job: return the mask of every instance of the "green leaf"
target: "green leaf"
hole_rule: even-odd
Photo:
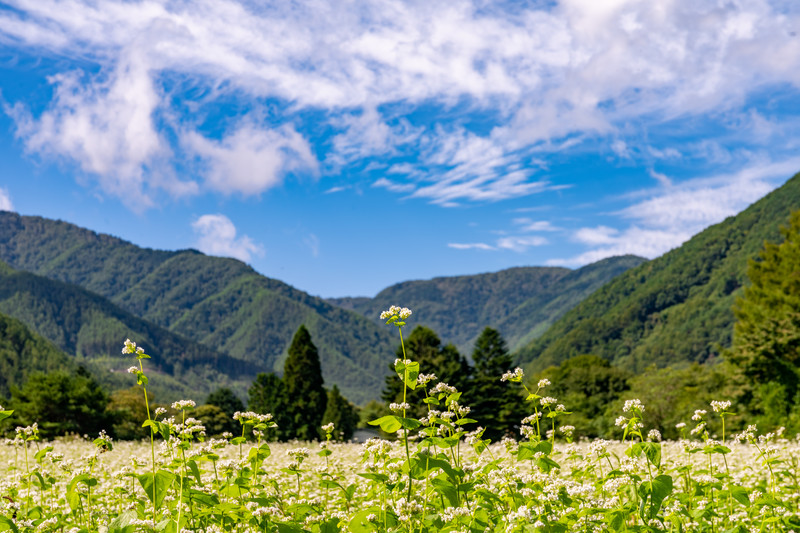
[[[638,492],[642,500],[642,507],[643,509],[649,496],[649,504],[646,517],[648,519],[654,519],[658,513],[664,500],[672,493],[673,487],[673,481],[671,476],[665,475],[659,475],[651,481],[643,481],[638,488]]]
[[[12,415],[14,411],[12,410],[7,410],[5,411],[0,411],[0,421],[11,416]]]
[[[136,512],[132,510],[129,510],[122,513],[113,519],[109,525],[108,533],[134,533],[136,526],[132,524],[132,521],[137,518]]]
[[[389,433],[393,433],[404,427],[400,421],[402,417],[398,417],[393,415],[387,415],[382,417],[375,420],[369,422],[370,425],[379,425],[383,431]]]
[[[17,527],[14,523],[12,519],[0,515],[0,530],[3,531],[11,530],[15,533],[18,533],[19,531]]]
[[[431,479],[431,483],[435,491],[447,498],[452,506],[457,507],[459,504],[458,492],[455,485],[449,481],[438,477]]]
[[[740,486],[731,486],[730,491],[732,498],[746,507],[750,507],[751,504],[747,490]]]
[[[155,475],[155,481],[152,473],[148,473],[139,475],[138,479],[146,494],[149,500],[154,503],[156,508],[160,506],[175,478],[175,475],[165,470],[159,470]]]

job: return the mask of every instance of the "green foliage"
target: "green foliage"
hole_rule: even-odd
[[[348,441],[351,439],[359,421],[359,414],[358,409],[343,397],[337,385],[334,385],[332,389],[327,392],[327,405],[322,420],[322,426],[330,423],[334,423],[334,430],[332,434],[333,440],[340,441]]]
[[[323,380],[317,348],[313,343],[309,332],[304,326],[300,326],[293,339],[288,351],[288,356],[284,365],[284,372],[282,380],[288,404],[287,411],[291,420],[288,437],[303,440],[314,440],[320,436],[320,428],[327,403],[327,394],[323,386]]]
[[[468,385],[471,371],[465,358],[461,356],[455,346],[451,344],[443,345],[441,340],[432,329],[422,326],[416,326],[405,341],[405,358],[419,363],[419,374],[435,374],[438,382],[443,382],[455,387],[463,392]],[[382,398],[388,402],[399,403],[403,402],[403,383],[394,375],[387,376]],[[413,406],[409,416],[422,417],[428,410],[422,400],[426,397],[422,387],[406,392],[406,402]],[[404,359],[404,354],[400,346],[396,351],[397,358]],[[393,362],[389,367],[394,374],[395,366]]]
[[[566,423],[574,427],[574,437],[601,437],[605,438],[618,437],[613,431],[615,418],[620,409],[614,404],[621,394],[630,388],[629,381],[632,376],[630,372],[613,366],[606,360],[592,355],[581,355],[566,360],[558,366],[546,369],[536,376],[536,380],[547,379],[552,383],[547,389],[547,394],[555,397],[572,412]]]
[[[610,405],[605,418],[611,422],[614,413],[619,412],[625,399],[638,398],[646,407],[645,416],[647,427],[659,429],[664,439],[677,439],[693,428],[687,427],[682,431],[675,426],[679,423],[686,422],[696,410],[708,410],[711,401],[727,399],[736,397],[739,384],[731,379],[732,369],[724,364],[704,364],[693,363],[660,368],[652,367],[640,374],[630,378],[630,390],[625,392],[620,399]],[[710,434],[722,435],[719,417],[709,417],[708,424]],[[727,420],[729,431],[742,425],[742,417],[736,417],[733,421]],[[619,434],[612,432],[611,436],[619,438]]]
[[[280,377],[273,373],[258,373],[248,393],[248,409],[260,414],[272,414],[277,427],[268,430],[267,437],[271,440],[286,440],[293,432],[293,420],[289,412],[289,403],[283,383]]]
[[[728,357],[748,380],[751,385],[743,393],[741,400],[762,423],[771,427],[786,425],[786,419],[800,392],[800,304],[800,211],[795,211],[790,218],[788,226],[781,228],[783,240],[780,244],[767,242],[757,258],[750,261],[747,272],[750,283],[734,306],[735,318],[733,345]]]
[[[517,352],[518,361],[527,364],[528,372],[541,370],[576,355],[592,353],[636,373],[652,364],[663,366],[680,362],[704,362],[716,358],[722,349],[731,345],[734,318],[732,305],[746,279],[747,261],[756,255],[765,240],[775,240],[779,235],[779,226],[785,222],[791,211],[800,208],[800,174],[740,213],[703,231],[678,248],[622,274],[601,288],[564,315],[542,336]]]
[[[214,432],[209,432],[210,435],[217,435],[227,431],[234,435],[240,426],[238,422],[233,419],[234,414],[245,410],[245,406],[241,400],[230,388],[222,387],[209,394],[203,407],[212,406],[219,408],[224,415],[226,419],[224,423],[212,409],[205,409],[208,413],[209,418],[214,417]],[[194,416],[200,419],[200,407],[195,412]]]
[[[312,335],[321,340],[318,346],[323,372],[327,379],[338,384],[348,398],[360,404],[378,396],[387,370],[379,354],[388,352],[392,345],[390,335],[370,320],[311,296],[279,281],[262,276],[238,260],[206,256],[194,250],[167,252],[140,248],[114,237],[95,233],[63,222],[2,212],[0,216],[0,258],[16,268],[81,287],[105,298],[126,312],[201,344],[207,352],[216,353],[196,370],[192,365],[201,363],[182,361],[171,370],[166,366],[181,358],[165,356],[167,350],[150,334],[137,329],[114,336],[117,342],[126,336],[138,338],[156,358],[161,356],[160,369],[173,375],[188,389],[205,394],[211,391],[211,384],[229,386],[243,394],[246,383],[252,381],[259,369],[280,371],[290,339],[300,324],[305,324]],[[224,372],[234,379],[222,384],[223,374],[212,376],[209,369],[218,363],[223,366],[226,356],[242,365]],[[108,325],[98,324],[85,339],[89,346]],[[164,388],[158,392],[166,399],[171,387]],[[187,352],[191,353],[191,343],[184,342]]]
[[[379,323],[379,312],[397,302],[402,302],[413,309],[424,309],[424,324],[437,332],[443,339],[454,344],[462,352],[471,349],[480,334],[483,324],[499,330],[513,351],[540,335],[559,317],[605,283],[626,270],[642,263],[645,259],[633,256],[624,256],[605,259],[573,271],[559,267],[518,267],[491,273],[465,276],[439,277],[430,280],[408,281],[393,285],[383,290],[373,298],[341,298],[328,300],[347,309],[352,309]]]
[[[60,369],[69,370],[74,370],[75,366],[68,356],[59,350],[45,339],[34,333],[24,323],[0,313],[0,397],[8,397],[12,386],[21,386],[31,374],[52,372]]]
[[[112,422],[111,433],[115,438],[122,440],[138,440],[149,436],[150,430],[142,427],[142,422],[147,419],[147,412],[144,398],[140,387],[134,385],[127,389],[122,389],[112,392],[106,410],[109,417]],[[148,401],[150,405],[155,407],[153,393],[148,390]]]
[[[221,408],[215,404],[205,404],[197,407],[192,413],[192,416],[201,421],[206,430],[206,434],[211,437],[220,437],[226,432],[233,434],[241,429],[240,424],[234,420]]]
[[[79,367],[75,373],[58,371],[47,374],[33,373],[21,388],[12,387],[10,405],[14,410],[14,420],[17,425],[26,426],[38,423],[40,435],[44,438],[50,438],[71,433],[82,435],[87,434],[96,434],[109,426],[110,420],[106,411],[109,401],[108,395],[84,368]]]
[[[474,367],[473,378],[469,385],[466,395],[471,399],[471,408],[470,417],[476,419],[485,430],[483,436],[496,442],[504,436],[517,437],[520,420],[528,414],[524,409],[523,400],[518,389],[500,380],[501,376],[512,367],[512,359],[507,349],[503,338],[497,330],[486,327],[476,341],[472,356]]]

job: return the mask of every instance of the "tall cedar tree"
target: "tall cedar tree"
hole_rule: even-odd
[[[507,349],[505,341],[497,330],[486,327],[477,339],[473,351],[474,377],[469,389],[471,412],[469,416],[477,421],[478,425],[485,428],[484,437],[496,442],[505,435],[516,437],[521,419],[526,416],[519,385],[515,383],[505,383],[501,381],[502,375],[512,367],[512,358]]]
[[[334,423],[333,439],[339,441],[349,441],[352,437],[359,421],[359,416],[358,411],[347,399],[343,397],[337,385],[334,385],[332,389],[328,392],[328,400],[327,407],[323,416],[322,425],[330,423]]]
[[[320,428],[327,403],[327,394],[323,386],[323,380],[317,348],[312,342],[310,334],[306,328],[301,325],[294,337],[288,351],[288,357],[284,365],[283,382],[288,404],[288,410],[291,420],[291,432],[287,437],[302,440],[314,440],[320,437]]]
[[[294,429],[292,418],[289,413],[289,406],[283,381],[275,373],[259,373],[256,377],[248,392],[248,408],[256,413],[273,415],[273,421],[277,424],[277,428],[268,430],[267,436],[268,440],[288,440],[289,436],[294,434]]]
[[[406,358],[419,363],[420,367],[420,373],[427,374],[433,373],[438,377],[437,382],[444,382],[455,387],[463,393],[460,403],[468,406],[472,396],[465,388],[469,385],[469,379],[471,370],[465,358],[461,356],[455,346],[451,344],[443,345],[436,333],[432,329],[417,325],[405,341]],[[403,385],[394,370],[394,363],[390,363],[391,372],[386,378],[386,385],[381,396],[385,401],[399,403],[403,401]],[[419,418],[426,415],[427,408],[423,401],[426,395],[421,387],[414,390],[408,390],[406,394],[406,401],[412,406],[408,416]],[[403,358],[402,349],[399,345],[396,354],[397,358]],[[436,382],[430,382],[427,387],[433,387]]]
[[[797,368],[800,361],[800,210],[791,214],[789,226],[780,229],[785,240],[780,244],[766,243],[758,258],[749,262],[747,272],[751,285],[745,288],[743,296],[737,300],[734,309],[736,320],[730,359],[742,370],[746,383],[756,383],[743,399],[766,425],[772,425],[786,416],[800,391],[800,373]]]

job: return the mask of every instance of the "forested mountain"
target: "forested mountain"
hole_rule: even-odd
[[[105,298],[125,311],[231,357],[251,364],[260,371],[280,371],[292,336],[301,324],[305,324],[319,350],[326,386],[337,384],[347,398],[357,403],[378,397],[394,350],[392,332],[357,314],[330,304],[279,281],[262,276],[245,264],[234,259],[210,257],[194,250],[170,252],[141,248],[115,237],[99,234],[64,222],[0,211],[0,258],[14,268],[81,287]]]
[[[4,314],[0,314],[0,398],[8,399],[10,394],[10,386],[21,386],[30,374],[38,372],[50,372],[58,370],[74,370],[76,366],[70,357],[41,336],[33,332],[22,322]]]
[[[755,258],[766,240],[781,241],[779,227],[788,224],[790,213],[800,207],[800,173],[783,185],[739,214],[704,230],[680,247],[619,276],[569,311],[544,334],[517,352],[518,360],[532,370],[539,370],[579,354],[595,354],[632,371],[640,371],[652,363],[660,366],[687,361],[703,362],[717,356],[722,348],[730,346],[734,319],[732,305],[746,279],[747,261]]]
[[[231,387],[244,395],[258,368],[255,364],[236,359],[184,338],[129,313],[102,297],[79,287],[10,268],[6,263],[0,261],[0,311],[21,321],[92,371],[99,382],[111,389],[124,388],[135,384],[135,380],[125,370],[136,362],[134,358],[121,356],[121,340],[128,338],[136,339],[153,357],[147,362],[151,369],[161,374],[149,387],[161,402],[170,402],[190,396],[199,400],[220,386]]]
[[[590,294],[621,273],[646,261],[633,255],[605,259],[576,270],[558,267],[520,267],[484,274],[435,278],[398,283],[383,290],[373,298],[337,298],[328,300],[345,308],[354,310],[379,323],[379,313],[391,305],[402,305],[421,312],[415,317],[418,323],[430,327],[439,334],[443,341],[455,343],[462,353],[470,353],[475,340],[487,325],[500,331],[512,351],[541,335],[552,323]]]

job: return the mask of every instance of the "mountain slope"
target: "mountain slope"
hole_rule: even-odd
[[[408,281],[388,287],[373,298],[341,298],[328,300],[333,303],[358,312],[379,323],[379,313],[391,305],[402,305],[421,312],[415,317],[417,321],[435,330],[444,341],[456,344],[463,353],[470,353],[475,340],[485,326],[490,326],[499,330],[512,350],[536,337],[565,312],[611,279],[646,260],[633,256],[625,256],[606,259],[576,270],[557,267],[518,267],[491,273],[465,276],[441,277],[428,280]]]
[[[379,396],[388,363],[393,358],[395,342],[388,328],[381,327],[355,313],[339,308],[279,281],[262,276],[238,260],[206,256],[194,250],[167,252],[141,248],[117,238],[96,233],[64,222],[0,211],[0,258],[15,268],[82,287],[106,298],[126,311],[187,338],[193,339],[213,349],[256,366],[261,371],[280,371],[291,338],[301,323],[306,325],[319,349],[326,386],[336,384],[351,401],[362,403]]]
[[[38,372],[51,372],[57,370],[72,370],[77,367],[70,358],[47,340],[33,332],[21,321],[0,313],[0,398],[9,398],[11,386],[21,387],[25,382],[30,374]]]
[[[121,355],[121,339],[134,338],[152,355],[148,368],[163,375],[153,381],[151,388],[160,402],[169,402],[188,397],[201,401],[218,386],[229,386],[244,395],[252,375],[256,373],[255,365],[236,359],[184,338],[126,312],[104,298],[79,287],[10,268],[7,264],[0,262],[0,312],[18,319],[93,371],[99,382],[111,389],[131,386],[135,382],[124,371],[136,361]],[[176,374],[180,376],[180,380],[173,379]]]
[[[681,361],[705,361],[718,355],[721,347],[730,346],[733,320],[732,305],[746,279],[747,260],[755,257],[765,241],[779,239],[779,226],[786,224],[790,213],[800,207],[800,173],[741,213],[703,231],[678,248],[621,275],[569,311],[542,336],[521,349],[516,357],[532,371],[556,364],[574,355],[589,353],[600,356],[636,372],[651,364],[662,366]]]

